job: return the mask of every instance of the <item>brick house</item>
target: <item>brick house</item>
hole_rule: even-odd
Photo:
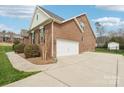
[[[29,40],[30,44],[35,44],[39,45],[41,52],[45,51],[46,55],[47,53],[47,58],[55,58],[59,56],[65,56],[72,55],[76,55],[86,51],[95,51],[96,43],[96,39],[89,22],[86,14],[81,14],[72,18],[65,20],[57,15],[39,6],[37,6],[34,13],[31,24],[29,30]]]
[[[24,29],[22,29],[21,32],[22,42],[25,44],[29,44],[29,37],[28,30]]]
[[[12,32],[6,32],[2,31],[4,32],[0,32],[0,42],[1,42],[14,43],[12,42],[16,39],[21,40],[22,39],[20,35],[21,34],[17,34]]]

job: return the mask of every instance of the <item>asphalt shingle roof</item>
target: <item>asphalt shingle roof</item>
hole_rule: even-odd
[[[61,17],[48,10],[40,6],[39,7],[51,17],[55,19],[60,21],[64,21],[64,18]]]

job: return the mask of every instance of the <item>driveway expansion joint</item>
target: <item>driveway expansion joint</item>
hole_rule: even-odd
[[[50,74],[44,71],[45,74],[58,81],[61,83],[62,83],[68,87],[72,87],[70,85],[63,81]]]

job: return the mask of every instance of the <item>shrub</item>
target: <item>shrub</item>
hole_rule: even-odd
[[[31,45],[26,45],[24,49],[24,53],[26,58],[35,57],[39,57],[40,56],[39,47],[35,44]]]
[[[107,48],[108,46],[108,42],[105,42],[104,46],[101,48]]]
[[[40,51],[38,46],[35,44],[33,44],[32,47],[32,57],[36,57],[40,56],[40,52],[38,51]]]
[[[15,52],[20,53],[24,53],[24,49],[25,45],[26,44],[20,43],[16,45],[15,44],[14,50],[15,48]]]
[[[28,58],[32,57],[32,51],[31,53],[32,48],[31,45],[26,45],[24,49],[24,53],[26,58]]]
[[[120,49],[124,49],[124,44],[120,44]]]
[[[16,39],[12,42],[16,45],[20,43],[20,41]]]
[[[15,46],[20,43],[20,41],[16,39],[13,41],[13,45],[12,48],[15,52]]]

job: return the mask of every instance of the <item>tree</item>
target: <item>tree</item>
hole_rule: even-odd
[[[96,33],[98,33],[99,41],[96,43],[98,43],[98,47],[99,45],[100,47],[104,45],[105,41],[104,36],[105,32],[105,28],[104,27],[100,22],[96,22],[95,24],[96,28]]]
[[[118,31],[118,35],[124,38],[124,28],[119,28]]]
[[[109,38],[116,37],[118,33],[112,30],[108,32],[108,36],[111,37]]]
[[[98,32],[99,37],[102,37],[105,33],[105,29],[103,25],[99,22],[97,22],[95,23],[96,29],[97,34]]]
[[[4,30],[2,31],[3,35],[3,41],[6,41],[5,34],[6,34],[6,30]]]

